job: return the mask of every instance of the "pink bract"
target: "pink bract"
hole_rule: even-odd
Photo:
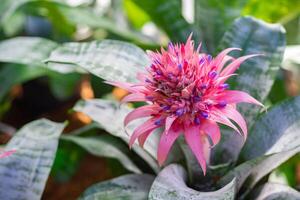
[[[158,163],[162,165],[166,159],[173,143],[182,133],[187,143],[194,154],[203,170],[204,174],[206,173],[206,164],[209,158],[211,147],[219,143],[221,136],[220,130],[218,124],[223,124],[232,128],[246,139],[247,135],[247,126],[245,121],[241,114],[236,110],[236,104],[243,102],[263,106],[262,104],[245,92],[233,90],[229,90],[229,86],[226,82],[234,73],[245,60],[258,55],[250,55],[234,58],[228,55],[229,52],[241,49],[235,48],[229,48],[224,50],[214,58],[208,54],[200,53],[200,44],[195,52],[194,50],[194,42],[190,36],[185,44],[169,44],[167,50],[161,48],[161,52],[147,52],[152,62],[152,64],[146,68],[146,72],[137,74],[138,83],[125,83],[109,81],[108,83],[127,90],[131,93],[125,97],[121,102],[147,102],[147,105],[138,108],[129,113],[126,117],[124,122],[125,126],[135,119],[149,117],[146,121],[135,129],[130,139],[130,147],[137,140],[142,147],[149,135],[156,129],[162,127],[164,128],[160,140],[158,147],[157,156]]]

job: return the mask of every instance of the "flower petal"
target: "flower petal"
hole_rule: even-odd
[[[138,92],[137,88],[134,88],[134,84],[122,82],[112,81],[104,81],[104,83],[115,86],[116,87],[118,87],[126,90],[132,93],[134,92]]]
[[[232,59],[232,57],[226,55],[232,51],[237,50],[241,51],[241,49],[239,48],[228,48],[226,49],[225,49],[221,52],[219,53],[215,59],[214,65],[218,67],[217,70],[219,71],[221,70],[223,66],[228,60]],[[224,60],[226,57],[227,59],[225,60],[227,60],[225,63]],[[223,62],[223,65],[220,64]],[[229,57],[230,59],[228,59]]]
[[[209,119],[218,123],[219,123],[223,124],[232,128],[236,131],[241,135],[242,135],[239,129],[225,116],[224,115],[224,114],[217,109],[213,109],[215,110],[212,110],[210,114]]]
[[[158,125],[154,123],[156,122],[154,121],[159,120],[159,117],[155,117],[148,119],[148,120],[136,128],[130,138],[129,145],[131,148],[137,138],[143,134],[149,131],[152,131],[157,128],[161,126],[162,125]]]
[[[132,93],[134,94],[130,94],[126,96],[122,99],[121,103],[134,102],[147,101],[146,96],[145,94],[141,93]]]
[[[223,76],[224,76],[234,73],[244,61],[250,58],[261,55],[262,54],[252,54],[254,55],[249,55],[240,57],[236,59],[225,68],[222,70],[220,75]]]
[[[213,121],[209,120],[205,120],[201,123],[200,127],[200,130],[204,131],[210,138],[213,144],[213,146],[214,146],[219,143],[221,136],[220,130],[218,124]]]
[[[0,153],[0,158],[3,158],[9,156],[17,151],[15,150],[8,150],[10,151],[5,151]]]
[[[162,133],[158,147],[157,155],[157,159],[160,166],[163,164],[166,159],[169,152],[173,144],[178,137],[181,133],[182,132],[181,129],[176,129],[173,127],[169,128],[171,129],[167,129]]]
[[[152,115],[153,114],[157,113],[160,108],[158,106],[154,105],[145,105],[147,106],[142,106],[138,108],[135,109],[128,114],[125,118],[124,122],[124,126],[126,126],[132,121],[139,118],[148,117]]]
[[[209,147],[207,139],[205,135],[200,133],[199,126],[187,126],[189,127],[185,127],[184,133],[185,139],[186,141],[193,153],[196,157],[203,171],[204,175],[206,174],[206,162],[208,161],[209,153]]]
[[[223,100],[230,104],[234,103],[234,104],[243,102],[245,103],[249,103],[258,105],[264,107],[264,105],[262,104],[254,98],[247,93],[242,91],[232,90],[226,90],[220,95],[218,97],[219,100]]]
[[[221,112],[227,117],[237,123],[243,132],[244,137],[245,141],[247,137],[247,125],[245,120],[241,114],[235,109],[229,105],[227,105],[227,106],[221,109],[220,108],[220,113]]]
[[[142,134],[138,137],[138,140],[140,147],[143,147],[146,140],[154,130],[149,130],[151,131],[148,131]]]

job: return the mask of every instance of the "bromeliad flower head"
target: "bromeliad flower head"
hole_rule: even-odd
[[[143,101],[149,104],[138,108],[129,113],[126,117],[124,122],[125,126],[132,121],[139,118],[149,117],[149,119],[135,129],[130,139],[130,145],[131,147],[137,138],[139,143],[142,146],[149,135],[156,129],[162,127],[164,128],[158,147],[157,158],[160,165],[165,161],[173,143],[182,133],[187,143],[199,162],[205,175],[206,169],[206,163],[210,154],[210,148],[219,143],[221,135],[218,123],[227,125],[246,138],[247,136],[247,128],[246,123],[241,115],[236,109],[236,104],[243,102],[255,104],[262,106],[262,104],[246,93],[241,91],[229,90],[229,85],[225,83],[227,79],[231,77],[242,62],[256,55],[251,55],[235,58],[226,55],[231,51],[240,49],[234,48],[227,48],[214,58],[208,54],[200,53],[200,44],[195,52],[194,43],[190,36],[185,44],[169,44],[167,50],[161,49],[161,52],[147,52],[153,64],[146,68],[146,73],[140,73],[136,76],[140,82],[136,84],[115,82],[107,82],[113,85],[127,90],[131,93],[124,98],[121,102],[134,102]],[[238,127],[233,122],[237,123]]]

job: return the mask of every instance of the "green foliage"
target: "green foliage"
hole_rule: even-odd
[[[65,125],[59,123],[55,123],[45,119],[42,119],[31,122],[18,131],[11,141],[6,145],[5,150],[16,149],[16,153],[4,159],[0,159],[0,175],[2,183],[0,189],[0,197],[3,199],[20,199],[20,197],[24,199],[40,199],[44,189],[55,155],[58,143],[58,139]]]
[[[188,187],[185,182],[187,181],[187,174],[184,169],[179,165],[172,164],[168,166],[163,170],[159,174],[154,181],[151,187],[149,194],[149,200],[162,200],[160,199],[168,200],[179,199],[177,200],[193,199],[210,200],[212,199],[217,200],[234,200],[235,183],[234,179],[228,184],[222,188],[216,191],[212,192],[199,192],[193,189]]]
[[[145,174],[139,175],[131,174],[133,175],[127,175],[107,181],[96,184],[87,189],[82,195],[79,199],[82,200],[86,200],[99,199],[108,200],[112,199],[117,200],[146,200],[147,198],[150,187],[154,178],[153,176]]]
[[[0,184],[0,199],[40,199],[55,156],[59,137],[61,142],[52,172],[53,176],[61,181],[67,181],[76,170],[85,151],[93,155],[112,159],[115,167],[121,165],[127,170],[137,174],[127,175],[93,185],[82,194],[80,199],[204,199],[220,200],[239,199],[299,199],[299,192],[288,186],[271,183],[274,173],[282,173],[290,178],[295,174],[287,174],[297,161],[287,166],[300,150],[299,131],[300,96],[272,106],[288,97],[284,92],[284,78],[277,74],[280,67],[285,46],[285,32],[281,25],[267,23],[253,17],[243,17],[236,19],[242,15],[253,15],[268,21],[284,23],[288,29],[288,42],[293,43],[299,41],[297,19],[300,9],[298,2],[277,0],[273,1],[241,0],[226,1],[210,0],[195,0],[195,19],[193,24],[189,24],[182,15],[182,1],[178,0],[125,0],[121,6],[114,2],[108,10],[99,12],[93,3],[74,7],[65,1],[47,0],[3,0],[0,9],[0,26],[1,34],[0,49],[0,62],[6,63],[0,66],[0,102],[5,102],[5,96],[13,86],[38,77],[47,77],[49,87],[56,98],[63,101],[74,95],[78,83],[82,74],[91,74],[94,92],[98,98],[110,92],[111,88],[98,83],[103,81],[137,82],[136,74],[150,64],[149,58],[141,48],[154,49],[158,47],[157,41],[165,41],[165,38],[156,38],[161,29],[173,42],[184,41],[192,31],[196,43],[203,39],[204,50],[214,55],[220,50],[230,47],[238,47],[243,50],[231,55],[234,57],[258,53],[263,55],[243,63],[238,71],[239,77],[231,79],[230,88],[246,91],[262,102],[270,102],[271,110],[261,113],[257,107],[245,106],[238,107],[247,120],[249,135],[246,143],[232,131],[222,127],[222,141],[213,150],[207,175],[203,176],[197,162],[181,138],[170,153],[166,167],[162,169],[156,162],[157,145],[160,136],[158,132],[150,136],[143,149],[134,143],[131,153],[126,146],[130,137],[126,132],[132,132],[139,122],[131,123],[125,130],[123,126],[124,117],[134,108],[112,100],[96,99],[78,101],[73,109],[90,117],[94,122],[67,135],[59,136],[63,129],[65,125],[45,120],[39,120],[31,122],[18,131],[5,148],[8,150],[14,148],[18,151],[9,157],[0,159],[0,178],[4,184]],[[50,32],[46,34],[51,40],[38,37],[24,37],[6,38],[15,35],[25,35],[29,16],[36,16],[50,24]],[[299,46],[288,47],[283,64],[283,68],[297,74],[299,63]],[[151,38],[140,32],[146,22],[152,22],[159,28]],[[101,129],[111,134],[85,134],[92,129]],[[102,39],[106,37],[130,41],[140,46],[118,40]],[[82,38],[76,36],[81,31],[83,26],[86,32]],[[139,174],[146,171],[157,174],[156,179],[153,175]],[[290,179],[287,183],[295,187],[295,179]],[[121,10],[122,6],[128,18],[128,24]],[[88,40],[81,43],[77,40]],[[104,98],[110,98],[110,93]],[[2,103],[1,109],[6,106]],[[181,165],[187,167],[187,171]]]

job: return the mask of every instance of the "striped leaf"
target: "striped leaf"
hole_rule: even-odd
[[[56,64],[76,65],[97,76],[105,80],[123,81],[127,82],[132,82],[136,81],[136,75],[138,71],[144,70],[145,66],[149,65],[149,60],[145,52],[136,46],[129,43],[119,41],[109,40],[105,40],[101,41],[96,41],[84,43],[66,43],[62,45],[54,50],[46,61],[50,66],[55,67]]]
[[[70,135],[67,135],[60,138],[64,140],[70,141],[78,145],[93,155],[98,156],[112,158],[117,159],[126,169],[135,173],[141,173],[141,171],[130,159],[128,153],[128,148],[122,143],[109,135],[92,136],[86,137],[82,137]]]
[[[255,191],[252,193],[254,193],[250,198],[254,200],[296,200],[300,199],[300,192],[288,186],[280,184],[272,183],[266,183]]]
[[[289,150],[296,147],[300,145],[300,96],[290,99],[276,106],[267,112],[257,120],[253,127],[251,131],[244,147],[242,150],[240,157],[243,160],[248,160],[264,154],[270,154]]]
[[[127,175],[123,176],[96,184],[90,187],[81,195],[80,200],[93,200],[97,199],[114,200],[122,200],[126,199],[131,200],[147,200],[148,193],[154,178],[153,176],[145,174],[140,175]]]
[[[240,69],[237,71],[238,75],[236,78],[231,80],[231,89],[241,90],[247,92],[262,102],[265,100],[273,84],[277,72],[280,66],[285,45],[285,34],[281,25],[275,24],[269,24],[251,17],[243,17],[236,20],[235,21],[232,26],[225,34],[220,45],[220,49],[231,47],[238,47],[242,49],[242,51],[237,51],[235,56],[240,56],[259,53],[264,55],[250,59],[241,65]],[[214,150],[215,158],[217,159],[221,157],[225,160],[213,160],[218,163],[223,162],[228,162],[229,159],[236,160],[242,146],[243,140],[241,137],[234,143],[239,143],[234,151],[227,149],[223,149],[222,147],[229,148],[232,146],[232,142],[231,138],[234,137],[239,138],[238,134],[232,133],[229,132],[228,140],[221,140],[225,144],[217,145]],[[249,128],[253,125],[255,118],[258,114],[260,107],[251,105],[240,105],[239,109],[245,118]],[[224,152],[229,154],[224,156]]]
[[[265,176],[283,163],[296,154],[300,152],[300,145],[297,146],[297,147],[288,151],[283,151],[281,152],[268,155],[264,155],[241,164],[235,168],[222,178],[219,182],[221,185],[228,182],[229,181],[233,179],[231,178],[236,178],[237,187],[238,191],[244,185],[245,187],[244,194],[247,194],[258,182],[260,180]]]
[[[235,181],[234,179],[228,184],[222,188],[216,191],[210,192],[200,192],[188,187],[186,184],[187,178],[187,174],[184,169],[184,168],[179,165],[173,164],[168,166],[162,171],[159,174],[154,181],[151,187],[149,195],[149,199],[152,200],[194,200],[198,199],[205,200],[233,200],[235,195]]]
[[[78,112],[82,112],[87,115],[96,122],[106,131],[115,136],[120,138],[128,143],[130,137],[125,131],[123,123],[125,117],[132,109],[124,105],[120,106],[120,104],[114,101],[99,99],[93,99],[91,100],[81,101],[77,103],[73,109]],[[152,134],[146,141],[143,149],[137,145],[138,144],[133,145],[133,150],[139,155],[150,165],[153,170],[157,172],[159,169],[156,160],[153,158],[156,158],[156,153],[159,136],[158,134]],[[132,133],[134,128],[139,124],[138,120],[132,123],[126,128],[129,133]]]
[[[6,158],[0,159],[0,177],[1,181],[0,188],[0,199],[14,200],[25,199],[36,200],[40,199],[44,189],[56,152],[58,144],[58,139],[65,125],[60,123],[55,123],[45,119],[41,119],[32,122],[26,125],[18,131],[14,137],[10,141],[5,148],[7,150],[16,149],[16,153]]]
[[[18,37],[6,40],[0,42],[0,61],[3,62],[15,63],[29,65],[42,65],[42,61],[46,59],[50,55],[51,51],[55,49],[55,48],[59,45],[54,42],[50,40],[42,38],[34,37]]]

